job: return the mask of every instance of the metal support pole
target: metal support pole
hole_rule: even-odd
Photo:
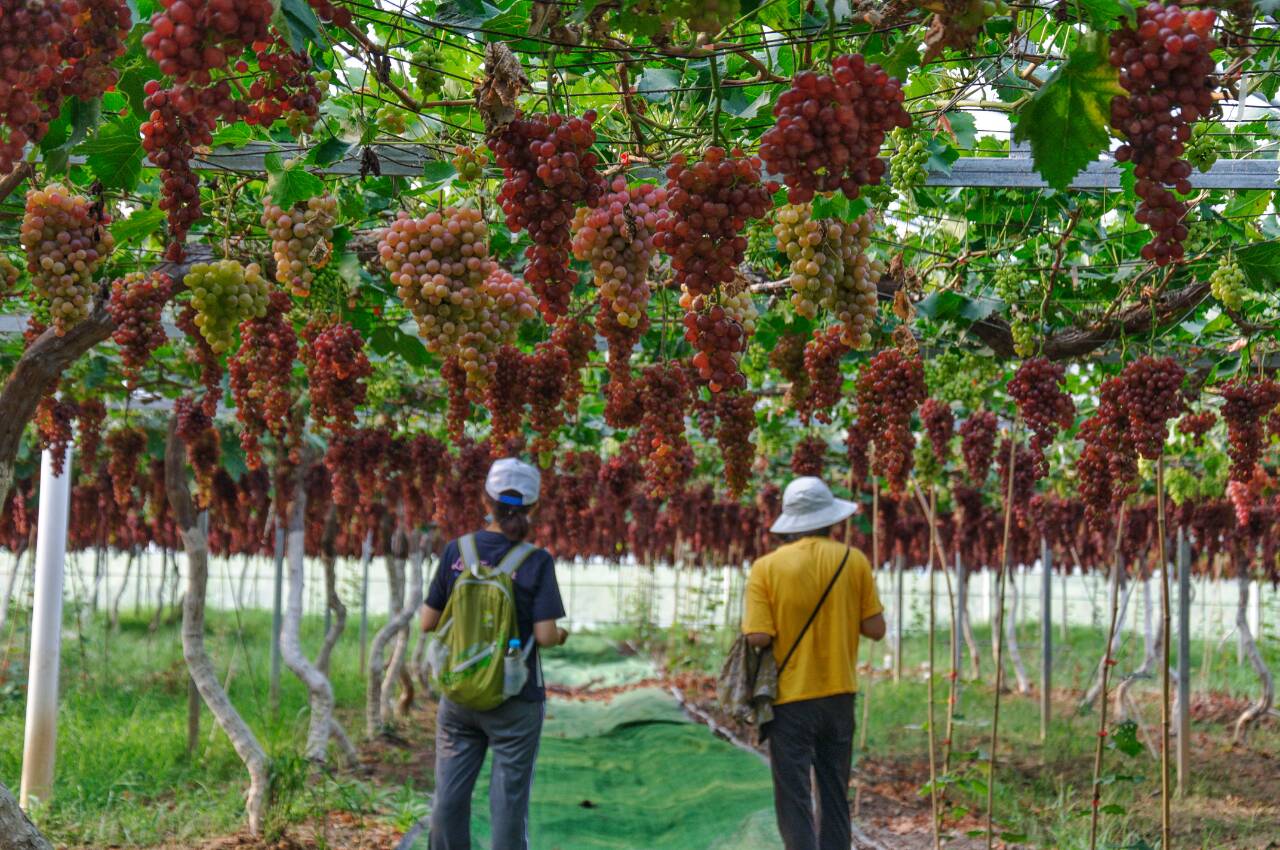
[[[1190,617],[1190,572],[1191,560],[1190,541],[1184,528],[1178,527],[1177,565],[1178,569],[1178,645],[1177,666],[1178,708],[1175,720],[1177,732],[1177,793],[1179,797],[1185,796],[1188,789],[1190,766],[1190,706],[1191,684]]]
[[[360,642],[360,675],[364,677],[367,664],[368,640],[368,605],[369,571],[372,554],[372,537],[373,533],[370,529],[366,534],[363,546],[362,555],[361,617],[359,634]]]
[[[955,637],[952,648],[953,652],[952,669],[958,676],[961,669],[963,653],[962,646],[964,642],[964,622],[967,615],[967,584],[963,560],[958,549],[955,553],[956,597],[955,620],[952,625]]]
[[[285,530],[283,524],[277,516],[274,541],[274,577],[269,696],[270,709],[274,712],[279,708],[281,673],[281,650],[280,643],[282,624],[283,564],[285,549]]]
[[[47,450],[42,454],[34,594],[29,665],[25,735],[19,805],[26,811],[34,800],[47,801],[52,793],[56,750],[60,648],[64,573],[71,476],[71,448],[67,447],[61,476],[54,474],[53,454]]]
[[[903,664],[902,651],[905,611],[904,594],[905,556],[899,553],[894,560],[894,623],[892,654],[893,658],[893,678],[895,682],[901,681]]]
[[[1041,633],[1042,639],[1040,721],[1040,739],[1042,743],[1046,741],[1051,717],[1052,655],[1053,636],[1052,625],[1052,551],[1046,538],[1042,537],[1041,542],[1042,585],[1041,590]]]

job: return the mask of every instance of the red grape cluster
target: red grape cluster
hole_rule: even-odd
[[[19,2],[8,0],[0,5],[0,174],[9,174],[22,159],[27,145],[40,142],[47,133],[50,122],[58,117],[63,98],[69,95],[93,101],[117,82],[118,76],[110,64],[124,52],[124,41],[132,23],[128,5],[122,0],[76,0],[72,2]]]
[[[1151,356],[1143,356],[1127,365],[1121,374],[1124,390],[1123,395],[1129,440],[1139,455],[1147,460],[1154,460],[1162,454],[1167,437],[1169,421],[1181,415],[1187,404],[1181,387],[1186,372],[1172,357],[1158,358]]]
[[[502,446],[521,432],[525,402],[529,399],[528,375],[529,365],[523,352],[511,345],[503,345],[493,357],[494,371],[485,389],[484,400],[491,421],[490,441],[493,445]]]
[[[331,0],[308,0],[309,4],[319,18],[326,23],[333,23],[341,29],[346,29],[353,23],[353,17],[351,12]]]
[[[218,354],[214,351],[202,333],[197,323],[197,310],[189,304],[178,314],[176,324],[186,337],[190,346],[187,356],[200,368],[200,381],[205,391],[200,405],[207,415],[211,417],[215,415],[221,395],[221,381],[223,370]]]
[[[99,209],[86,198],[73,194],[60,184],[53,184],[44,189],[32,189],[28,194],[19,237],[27,255],[27,265],[35,292],[48,304],[56,333],[60,335],[89,315],[94,291],[94,275],[113,250],[114,240]]]
[[[167,89],[154,79],[145,85],[147,118],[141,125],[142,144],[150,160],[161,171],[161,196],[159,207],[165,210],[169,227],[170,244],[166,256],[170,261],[179,262],[184,256],[183,244],[192,224],[202,216],[199,179],[191,165],[195,147],[212,145],[212,135],[219,117],[224,112],[219,100],[231,101],[230,88],[224,81],[209,90],[180,85]]]
[[[1033,459],[1032,468],[1036,479],[1045,477],[1050,471],[1045,453],[1059,429],[1069,429],[1074,422],[1075,406],[1070,396],[1061,387],[1065,379],[1065,367],[1044,357],[1035,357],[1023,361],[1008,384],[1007,389],[1030,433],[1029,450]]]
[[[96,476],[98,461],[103,435],[102,430],[107,414],[107,407],[100,398],[87,398],[79,401],[77,418],[78,448],[82,473],[86,481],[94,480]]]
[[[1178,5],[1152,2],[1138,8],[1136,29],[1127,21],[1110,35],[1110,63],[1119,69],[1119,83],[1129,94],[1111,99],[1111,124],[1127,141],[1116,150],[1116,161],[1135,163],[1136,193],[1142,201],[1134,216],[1152,229],[1155,238],[1141,250],[1143,258],[1163,266],[1184,256],[1183,242],[1189,234],[1183,220],[1189,208],[1167,186],[1184,195],[1192,191],[1189,179],[1193,169],[1183,156],[1194,122],[1215,112],[1214,91],[1218,85],[1212,53],[1216,45],[1210,34],[1217,12],[1211,9],[1185,11]]]
[[[441,482],[441,490],[436,500],[436,519],[445,537],[453,537],[472,531],[483,524],[484,512],[484,503],[477,495],[482,492],[483,484],[493,457],[490,443],[464,439],[458,442],[458,454],[446,463]]]
[[[212,500],[215,479],[218,471],[221,452],[220,436],[211,418],[195,400],[193,396],[182,396],[174,402],[177,436],[181,438],[185,446],[187,460],[193,471],[196,482],[196,500],[200,507],[207,508]]]
[[[914,436],[911,429],[911,418],[916,409],[927,397],[922,360],[917,356],[909,357],[895,347],[880,352],[859,372],[856,388],[860,425],[872,439],[874,450],[872,461],[873,472],[885,479],[891,493],[902,493],[913,464]]]
[[[831,423],[834,409],[842,396],[844,377],[840,367],[842,358],[850,351],[842,326],[837,325],[814,331],[813,338],[804,346],[804,368],[808,379],[809,391],[798,407],[801,420],[807,423],[811,417],[825,423]]]
[[[647,496],[656,500],[665,500],[679,491],[693,471],[694,455],[685,435],[685,410],[688,406],[690,391],[683,368],[675,362],[662,362],[646,366],[639,383],[639,401],[643,417],[635,438],[645,475]]]
[[[602,388],[605,398],[604,419],[610,427],[621,429],[634,427],[639,422],[640,412],[636,405],[637,397],[636,383],[632,376],[631,359],[634,348],[649,326],[649,319],[642,314],[640,323],[633,327],[619,324],[617,314],[609,305],[602,303],[596,319],[596,332],[605,339],[608,352],[606,367],[610,381]]]
[[[420,433],[414,435],[409,444],[410,467],[408,477],[408,500],[410,504],[410,520],[418,525],[424,525],[434,521],[436,490],[447,459],[447,451],[444,443],[429,434]]]
[[[307,54],[294,51],[285,39],[277,35],[267,46],[256,45],[258,73],[248,88],[249,101],[244,118],[247,124],[268,127],[283,117],[294,136],[300,136],[311,131],[318,116],[320,103],[323,98],[321,82],[328,79],[328,72],[312,73],[313,63]],[[248,63],[242,60],[236,64],[236,70],[242,73],[248,71]]]
[[[171,278],[160,272],[133,272],[116,279],[113,283],[108,309],[115,326],[111,337],[119,347],[123,371],[127,382],[131,385],[154,351],[166,342],[167,336],[161,320],[162,309],[174,292],[174,284]]]
[[[64,470],[67,450],[73,439],[73,426],[77,413],[77,408],[74,403],[56,398],[54,395],[45,395],[37,404],[34,419],[40,450],[50,452],[54,476],[61,476]]]
[[[967,472],[974,485],[981,486],[986,480],[993,457],[998,427],[998,420],[994,413],[984,410],[978,410],[973,413],[960,425],[961,449]]]
[[[548,341],[536,345],[534,353],[527,358],[526,386],[529,408],[529,425],[536,435],[530,447],[533,454],[541,460],[548,460],[555,448],[554,433],[565,423],[566,413],[563,401],[571,369],[570,354],[564,349]]]
[[[780,376],[788,385],[783,400],[785,406],[790,409],[800,411],[807,401],[810,391],[809,375],[805,368],[806,339],[800,334],[783,334],[778,336],[769,357],[769,365],[778,371]]]
[[[825,465],[825,460],[828,447],[825,439],[817,435],[810,434],[800,439],[793,448],[791,460],[791,471],[798,476],[821,476]]]
[[[1114,505],[1126,498],[1134,490],[1137,471],[1137,452],[1132,441],[1125,398],[1127,389],[1123,375],[1105,380],[1099,390],[1099,402],[1096,412],[1081,424],[1079,435],[1084,445],[1076,467],[1080,482],[1080,494],[1090,518],[1098,527],[1104,527],[1110,520],[1110,513]]]
[[[742,494],[750,483],[752,463],[754,459],[756,447],[751,438],[757,424],[755,409],[757,396],[751,393],[719,393],[714,400],[717,418],[715,437],[721,453],[726,488],[730,494],[736,497]]]
[[[1194,446],[1199,447],[1203,446],[1205,435],[1216,425],[1217,417],[1213,410],[1205,410],[1198,413],[1186,413],[1179,421],[1177,427],[1178,432],[1190,438]]]
[[[198,85],[207,85],[211,80],[211,72],[225,68],[232,59],[242,54],[249,46],[270,41],[270,25],[274,10],[270,0],[214,0],[208,3],[191,0],[160,0],[164,10],[152,14],[149,31],[144,34],[142,43],[151,59],[157,63],[161,73],[181,83],[193,82]]]
[[[863,429],[861,421],[855,417],[847,429],[845,437],[846,460],[849,468],[850,485],[855,491],[864,485],[870,475],[870,457],[869,453],[870,439]]]
[[[107,469],[116,503],[123,509],[127,509],[134,504],[134,491],[137,483],[139,459],[146,447],[146,434],[142,429],[131,426],[121,426],[108,433],[105,439],[105,443],[108,453]]]
[[[488,141],[505,178],[498,199],[512,232],[527,230],[533,243],[526,252],[529,263],[524,275],[540,300],[541,309],[548,322],[566,314],[576,277],[569,266],[570,228],[577,205],[595,206],[606,191],[605,179],[596,171],[598,156],[590,150],[597,137],[592,126],[597,114],[591,109],[578,118],[555,114],[518,117]]]
[[[294,205],[291,210],[285,211],[268,198],[265,203],[261,220],[272,241],[276,280],[298,297],[308,296],[317,271],[328,265],[333,249],[332,240],[337,214],[337,199],[326,192]]]
[[[414,314],[427,349],[455,362],[465,372],[468,386],[482,389],[494,369],[493,354],[504,344],[513,343],[519,323],[536,315],[532,296],[521,281],[496,265],[489,255],[487,227],[478,209],[450,207],[417,220],[404,213],[380,234],[378,247],[380,259],[405,306]]]
[[[568,416],[576,411],[583,391],[581,375],[582,369],[586,367],[591,353],[596,350],[596,338],[592,325],[567,317],[557,321],[550,337],[550,344],[561,348],[569,355],[570,367],[563,396],[563,405]]]
[[[697,351],[692,360],[701,380],[706,382],[712,393],[718,393],[724,389],[745,389],[747,380],[739,368],[739,360],[754,332],[757,312],[749,294],[744,287],[733,291],[727,287],[712,295],[695,295],[683,286],[679,305],[686,311],[684,318],[685,338]]]
[[[1011,498],[1010,504],[1020,523],[1024,523],[1037,478],[1035,467],[1037,454],[1027,446],[1018,446],[1014,450],[1008,437],[1001,441],[996,453],[996,461],[1002,499]],[[1009,484],[1009,462],[1013,461],[1013,485],[1011,494]]]
[[[741,233],[748,219],[763,217],[770,206],[771,189],[762,183],[759,158],[746,158],[737,150],[730,157],[722,148],[712,147],[707,150],[702,160],[690,165],[683,154],[676,154],[667,170],[668,215],[661,220],[654,244],[670,256],[675,280],[695,296],[712,294],[718,286],[734,281],[747,247],[747,238]]]
[[[1251,479],[1261,453],[1265,432],[1266,418],[1280,402],[1280,384],[1268,378],[1236,377],[1221,386],[1224,402],[1221,413],[1227,427],[1228,445],[1227,450],[1230,461],[1230,480],[1247,482]]]
[[[791,88],[781,95],[772,110],[777,122],[761,137],[760,154],[772,173],[781,174],[788,188],[788,200],[793,204],[809,202],[817,192],[843,191],[849,198],[857,198],[861,186],[879,184],[886,167],[877,157],[886,134],[897,127],[909,128],[912,119],[904,109],[901,83],[875,64],[867,64],[861,55],[842,55],[834,58],[831,76],[804,71],[796,75]]]
[[[263,317],[246,319],[240,326],[241,345],[228,359],[230,386],[236,405],[236,417],[241,424],[240,439],[249,469],[261,467],[260,442],[262,435],[268,433],[283,447],[289,426],[289,414],[294,398],[291,387],[293,363],[296,358],[298,346],[296,334],[288,316],[292,302],[287,294],[278,291],[271,293],[269,308]]]
[[[651,293],[648,278],[650,263],[655,249],[654,238],[660,221],[665,212],[666,189],[649,184],[641,184],[627,189],[625,177],[617,176],[597,206],[580,208],[574,219],[573,251],[577,259],[589,261],[604,310],[612,309],[617,324],[623,327],[636,327],[645,320],[645,312]]]
[[[466,422],[469,417],[471,404],[468,392],[468,374],[456,357],[448,357],[443,361],[440,373],[446,385],[447,398],[446,426],[448,435],[455,443],[463,438]]]
[[[347,433],[356,424],[356,408],[365,402],[367,395],[366,379],[372,374],[372,367],[364,349],[364,342],[359,332],[349,324],[341,320],[310,323],[304,331],[305,346],[302,351],[302,360],[305,365],[312,420],[320,428],[331,434]]]
[[[924,401],[920,408],[920,418],[934,455],[940,464],[945,464],[949,455],[949,449],[955,426],[954,417],[950,405],[937,399],[929,398]]]

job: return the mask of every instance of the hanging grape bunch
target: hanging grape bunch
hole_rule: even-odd
[[[826,441],[820,436],[811,434],[800,439],[793,448],[791,460],[791,471],[798,476],[821,476],[825,465],[825,458],[828,447]]]
[[[1042,356],[1023,361],[1006,387],[1031,435],[1028,444],[1034,477],[1039,480],[1049,473],[1048,462],[1045,453],[1059,430],[1069,429],[1074,422],[1075,406],[1070,396],[1061,387],[1065,379],[1065,367]]]
[[[1245,275],[1236,260],[1229,254],[1222,258],[1210,277],[1210,289],[1212,296],[1228,309],[1238,311],[1243,308],[1247,292]]]
[[[640,407],[643,412],[642,423],[633,438],[641,458],[649,497],[660,501],[669,498],[681,489],[694,469],[694,455],[685,435],[685,410],[690,400],[690,391],[681,366],[675,362],[654,363],[645,369],[639,384]]]
[[[754,330],[758,312],[745,287],[734,290],[726,287],[720,293],[710,296],[693,296],[687,288],[683,288],[679,303],[684,312],[685,337],[697,351],[691,361],[701,380],[706,381],[711,393],[718,393],[725,389],[745,389],[746,379],[739,368],[739,361]]]
[[[107,469],[116,503],[124,510],[134,504],[134,495],[138,472],[138,461],[146,446],[146,433],[139,428],[131,426],[123,426],[110,431],[104,440],[108,453]]]
[[[890,160],[890,171],[892,186],[904,194],[908,193],[912,190],[924,187],[928,175],[927,164],[931,155],[922,136],[911,133],[907,128],[897,127],[889,133],[889,143],[893,151]]]
[[[549,465],[556,447],[555,432],[564,424],[566,417],[563,401],[571,367],[570,354],[563,348],[548,341],[537,344],[533,353],[527,359],[527,371],[526,376],[529,407],[528,422],[535,435],[530,445],[530,451],[544,466]]]
[[[1205,410],[1197,413],[1187,412],[1179,421],[1177,427],[1178,432],[1190,438],[1194,447],[1203,447],[1205,435],[1216,425],[1217,417],[1213,410]]]
[[[13,294],[19,282],[21,275],[20,269],[6,256],[0,254],[0,300]]]
[[[1008,13],[1008,4],[1003,0],[952,0],[941,5],[942,9],[934,14],[924,40],[926,48],[922,60],[927,63],[937,58],[949,47],[959,51],[969,51],[988,20],[994,16]]]
[[[297,354],[297,337],[288,315],[291,305],[289,295],[276,290],[270,294],[268,308],[262,316],[247,318],[240,325],[240,345],[228,359],[230,385],[236,406],[236,416],[241,424],[240,439],[248,467],[253,470],[261,466],[260,441],[263,434],[270,434],[282,448],[285,444],[289,425],[289,414],[294,398],[291,387],[293,363]]]
[[[721,147],[707,149],[703,159],[690,165],[682,153],[675,156],[667,170],[667,203],[670,214],[661,219],[655,245],[670,256],[675,279],[695,296],[711,294],[717,286],[734,281],[748,242],[741,233],[748,219],[763,217],[769,209],[771,191],[761,181],[760,160],[743,156],[736,150],[731,157]]]
[[[1221,415],[1227,426],[1228,445],[1227,452],[1230,459],[1230,480],[1247,483],[1252,477],[1263,447],[1267,417],[1280,401],[1280,384],[1265,378],[1235,377],[1222,386],[1223,405]]]
[[[102,430],[107,414],[106,404],[100,398],[86,398],[79,401],[78,406],[77,424],[79,464],[83,476],[86,481],[92,481],[96,479],[99,455],[103,436]]]
[[[523,352],[511,345],[503,345],[496,353],[493,359],[494,371],[485,388],[483,402],[490,415],[490,442],[501,447],[520,434],[525,403],[529,400],[528,389],[529,364]]]
[[[948,458],[950,442],[954,431],[954,416],[949,404],[934,398],[925,399],[920,409],[920,418],[935,458],[939,464],[945,464]]]
[[[67,450],[73,439],[73,426],[77,413],[77,406],[69,401],[57,398],[53,395],[46,395],[38,402],[33,420],[36,430],[40,451],[49,451],[54,476],[61,476],[65,468]]]
[[[212,498],[214,483],[219,467],[221,451],[220,436],[211,418],[191,396],[183,396],[174,401],[174,413],[177,435],[184,443],[188,462],[192,468],[196,482],[196,502],[202,508],[207,508]]]
[[[919,357],[908,357],[895,347],[878,353],[859,373],[856,388],[860,427],[871,437],[874,446],[873,471],[885,479],[892,494],[902,493],[913,463],[914,437],[911,428],[911,416],[927,396],[924,380],[923,364]]]
[[[44,189],[34,189],[27,193],[25,211],[21,226],[20,240],[27,254],[27,267],[35,291],[43,303],[48,305],[56,333],[62,335],[89,315],[94,291],[93,276],[115,247],[105,219],[94,211],[94,205],[86,198],[73,194],[61,184],[52,184]]]
[[[148,54],[159,66],[160,72],[180,83],[191,82],[206,86],[210,81],[210,72],[227,67],[230,58],[237,57],[252,44],[270,42],[270,24],[274,11],[271,0],[220,0],[208,3],[200,3],[189,0],[161,0],[162,9],[152,15],[149,30],[142,36],[142,43]]]
[[[755,410],[757,398],[753,393],[721,393],[713,397],[717,421],[715,439],[721,453],[726,488],[732,496],[737,497],[744,492],[751,479],[751,468],[755,455],[756,446],[750,439],[757,425]]]
[[[262,223],[267,230],[276,263],[275,276],[277,281],[297,297],[308,297],[317,270],[324,268],[331,258],[333,233],[337,215],[337,198],[326,193],[296,204],[287,212],[269,199],[265,200]]]
[[[596,170],[598,156],[590,150],[597,137],[592,127],[597,114],[590,109],[581,117],[567,117],[559,114],[518,117],[488,141],[505,179],[498,198],[512,233],[527,230],[533,243],[526,252],[529,263],[524,276],[539,299],[542,312],[547,321],[566,314],[577,275],[569,268],[570,228],[577,205],[595,206],[606,191],[605,180]]]
[[[413,67],[414,79],[420,94],[425,98],[438,94],[443,88],[445,81],[445,76],[442,70],[444,63],[444,56],[438,44],[431,44],[415,51],[410,58],[410,63]]]
[[[802,335],[789,333],[778,336],[769,357],[769,365],[778,371],[782,380],[789,383],[782,401],[787,408],[798,411],[804,404],[810,393],[809,375],[805,367],[806,340]]]
[[[1124,384],[1123,400],[1130,441],[1139,455],[1148,460],[1154,460],[1162,454],[1168,434],[1168,422],[1182,414],[1186,408],[1186,399],[1182,389],[1185,370],[1171,357],[1158,358],[1147,355],[1127,364],[1122,373]]]
[[[994,413],[984,410],[977,410],[962,423],[959,429],[961,437],[961,451],[970,480],[976,486],[981,486],[986,480],[993,457],[998,425],[998,420]]]
[[[302,359],[306,369],[312,420],[318,428],[332,435],[347,433],[355,426],[356,408],[364,404],[367,396],[366,380],[372,373],[372,366],[364,351],[364,342],[359,332],[345,321],[320,321],[309,324],[304,331],[304,345]]]
[[[256,262],[243,267],[239,262],[225,259],[216,262],[194,264],[184,279],[184,284],[191,293],[191,306],[195,309],[194,323],[214,353],[220,354],[228,350],[233,342],[236,328],[243,320],[262,318],[267,313],[270,288]]]
[[[483,177],[485,165],[487,164],[487,154],[481,149],[458,145],[455,149],[455,157],[450,161],[457,172],[459,181],[464,183],[477,181]]]
[[[258,70],[248,88],[249,101],[244,110],[244,120],[251,125],[269,127],[282,117],[295,137],[311,132],[319,112],[319,105],[323,98],[322,81],[326,86],[330,78],[328,72],[312,73],[313,65],[310,56],[305,53],[294,51],[288,41],[278,35],[267,43],[254,45]],[[236,63],[236,70],[242,73],[248,72],[248,63],[242,60]]]
[[[782,175],[788,188],[788,200],[793,204],[809,202],[817,192],[843,191],[848,198],[857,198],[861,186],[879,184],[885,169],[878,156],[886,134],[896,128],[909,128],[912,120],[903,107],[901,83],[887,74],[878,64],[867,64],[861,55],[844,55],[834,58],[831,76],[804,71],[796,75],[791,88],[781,95],[772,110],[777,122],[761,137],[760,154],[770,172]]]
[[[419,332],[429,350],[455,362],[470,386],[483,387],[490,372],[492,354],[505,342],[511,341],[520,322],[536,315],[528,291],[512,275],[498,268],[489,255],[487,226],[478,210],[450,207],[415,220],[404,213],[379,235],[378,251],[382,263],[403,302],[417,320]]]
[[[202,214],[200,182],[191,164],[196,147],[211,145],[218,118],[231,104],[229,85],[223,80],[211,89],[203,90],[180,85],[167,90],[156,80],[149,80],[145,85],[147,119],[141,125],[142,145],[150,161],[161,173],[161,196],[158,206],[166,212],[170,241],[165,257],[174,262],[182,260],[185,254],[184,243],[191,226]]]
[[[574,217],[572,245],[575,257],[588,262],[604,308],[613,309],[618,325],[634,328],[643,321],[651,292],[648,280],[648,272],[655,248],[654,237],[665,209],[667,190],[650,184],[641,184],[627,189],[625,178],[617,175],[597,206],[580,208]]]
[[[883,264],[866,254],[876,216],[870,211],[851,221],[835,219],[816,220],[812,216],[811,205],[786,205],[779,210],[774,230],[780,250],[787,254],[791,265],[789,283],[793,290],[791,301],[797,312],[809,318],[816,318],[819,308],[830,311],[844,327],[847,344],[853,349],[869,348],[876,315],[878,281],[884,272]]]
[[[1110,35],[1110,63],[1119,70],[1119,83],[1129,94],[1112,98],[1110,124],[1126,141],[1116,151],[1117,162],[1134,162],[1135,191],[1141,201],[1134,218],[1152,228],[1153,240],[1141,249],[1143,258],[1161,266],[1182,259],[1188,230],[1183,221],[1189,207],[1173,193],[1190,194],[1191,165],[1183,156],[1195,122],[1219,112],[1213,96],[1218,86],[1212,52],[1216,45],[1210,34],[1217,13],[1212,9],[1183,10],[1179,5],[1153,2],[1138,8],[1136,30],[1127,20]]]
[[[1190,139],[1186,142],[1184,157],[1195,169],[1202,173],[1208,173],[1220,157],[1220,151],[1214,139],[1214,125],[1206,122],[1199,122],[1194,125]]]
[[[845,340],[844,329],[840,326],[833,326],[815,330],[812,337],[805,345],[803,355],[804,367],[810,390],[797,409],[802,422],[807,423],[811,417],[825,423],[833,422],[833,412],[842,395],[844,377],[840,367],[842,359],[851,349]]]
[[[157,272],[146,273],[133,272],[113,281],[108,309],[115,326],[111,338],[119,346],[123,371],[127,382],[131,385],[154,351],[166,342],[167,336],[161,320],[163,307],[173,294],[174,283],[167,275]]]

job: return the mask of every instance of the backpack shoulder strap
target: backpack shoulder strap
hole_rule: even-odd
[[[498,565],[495,571],[498,574],[513,575],[520,566],[536,551],[536,547],[527,542],[520,542],[511,548]]]
[[[459,553],[467,570],[476,575],[479,568],[480,562],[474,534],[468,534],[458,539]]]

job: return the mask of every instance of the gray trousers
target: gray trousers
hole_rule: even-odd
[[[545,703],[510,699],[496,709],[485,712],[471,710],[442,698],[438,708],[436,743],[436,792],[431,817],[430,850],[472,850],[470,818],[472,794],[488,750],[492,749],[493,756],[489,790],[492,840],[492,850],[526,850],[529,846],[527,826],[531,787],[545,710]]]
[[[848,797],[855,717],[853,693],[788,703],[774,707],[774,720],[769,724],[768,737],[775,793],[775,805],[779,829],[786,850],[847,850],[851,845],[851,824]],[[818,824],[814,823],[814,792],[811,776],[816,780]]]

